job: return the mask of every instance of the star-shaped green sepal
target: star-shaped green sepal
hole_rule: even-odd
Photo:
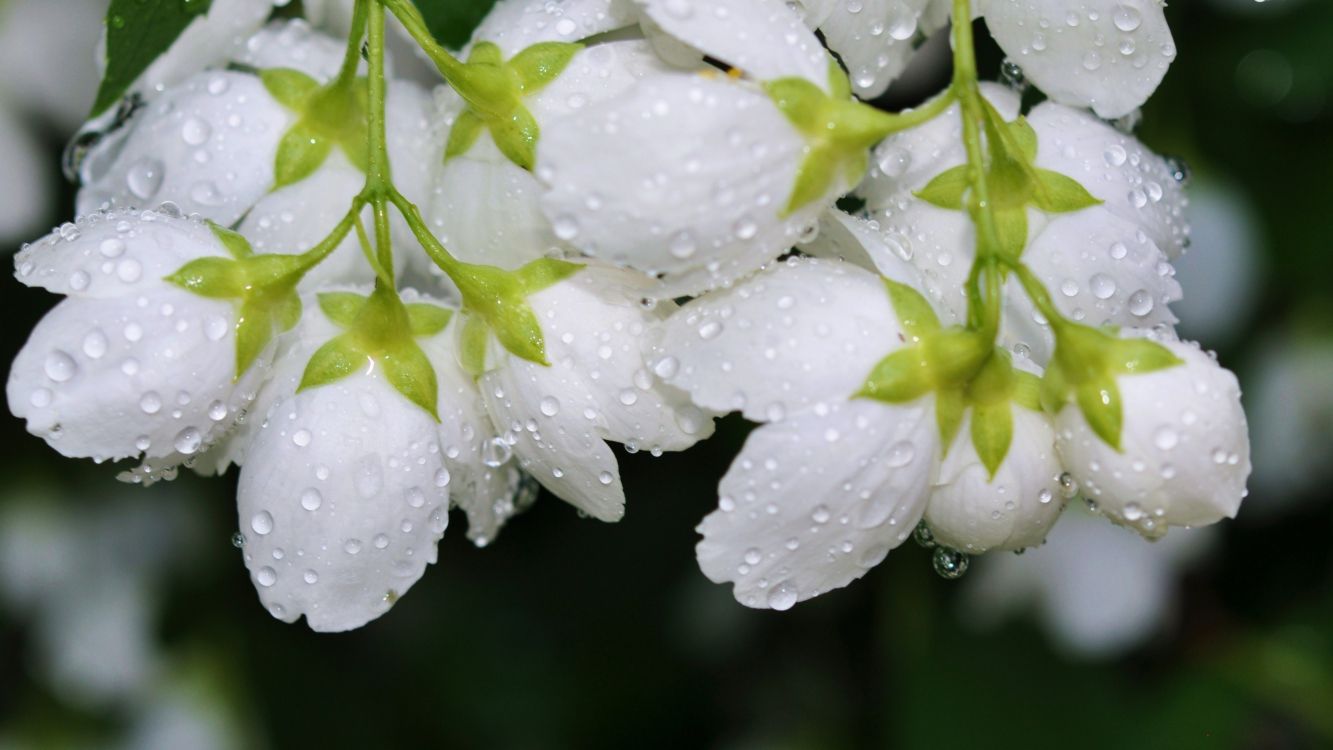
[[[233,257],[209,256],[189,262],[164,280],[204,297],[234,301],[237,309],[236,334],[236,379],[249,368],[277,333],[291,329],[300,320],[302,308],[296,286],[308,268],[309,261],[299,255],[255,254],[248,241],[240,235],[212,223],[211,229]]]
[[[346,330],[319,348],[309,360],[298,390],[332,383],[368,366],[379,367],[390,384],[410,401],[423,409],[438,421],[438,390],[436,372],[416,339],[437,335],[446,328],[453,314],[451,310],[428,303],[404,303],[391,287],[379,283],[368,297],[346,291],[318,294],[320,308],[330,320]]]
[[[540,129],[536,120],[523,102],[524,98],[535,94],[561,74],[575,54],[584,47],[580,44],[545,42],[529,46],[505,62],[499,47],[489,42],[480,42],[474,46],[468,60],[449,81],[469,106],[457,118],[449,134],[445,152],[446,160],[466,153],[474,144],[483,130],[488,131],[497,147],[515,165],[529,171],[534,167]]]
[[[467,318],[462,331],[461,362],[465,370],[475,377],[485,372],[487,344],[492,332],[502,346],[515,356],[543,365],[549,365],[545,350],[545,339],[540,323],[526,298],[578,273],[584,266],[562,260],[545,258],[531,262],[513,272],[489,266],[465,265],[453,277],[460,290]]]
[[[275,189],[298,182],[311,174],[322,165],[335,148],[340,148],[353,165],[365,172],[368,164],[368,110],[366,79],[340,79],[323,86],[306,74],[286,67],[261,70],[260,77],[267,91],[286,108],[297,115],[297,120],[282,137],[275,158]]]

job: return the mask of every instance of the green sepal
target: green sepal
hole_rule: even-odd
[[[541,291],[561,281],[571,277],[583,269],[584,265],[554,258],[543,258],[528,263],[515,272],[523,289],[526,294],[533,294]]]
[[[1038,392],[1039,402],[1043,410],[1051,414],[1058,414],[1068,402],[1069,386],[1058,360],[1052,359],[1041,378]]]
[[[833,57],[829,55],[828,64],[828,85],[831,98],[835,100],[850,100],[853,95],[851,83],[847,74]]]
[[[967,403],[963,388],[952,387],[939,389],[936,394],[935,408],[937,425],[941,439],[942,455],[946,454],[952,445],[961,427],[966,409]]]
[[[954,326],[926,336],[921,345],[933,374],[936,383],[958,385],[968,382],[987,361],[993,349],[992,343],[978,332]]]
[[[1043,169],[1035,169],[1035,186],[1032,198],[1039,209],[1050,213],[1072,212],[1104,203],[1090,194],[1078,181],[1056,172]]]
[[[1031,163],[1036,160],[1038,149],[1038,141],[1037,134],[1025,117],[1021,116],[1006,124],[1009,137],[1017,146],[1018,154],[1027,162]],[[987,102],[988,109],[999,119],[998,112]]]
[[[1016,260],[1021,256],[1027,245],[1029,227],[1026,207],[997,209],[994,213],[995,223],[1001,246],[997,250],[1005,257]]]
[[[486,367],[486,349],[489,338],[489,329],[484,321],[480,317],[469,315],[466,319],[460,336],[459,353],[459,364],[472,378],[477,378],[484,374]]]
[[[233,258],[241,259],[250,257],[255,253],[249,241],[243,235],[208,220],[207,224],[214,235]]]
[[[517,79],[522,94],[530,95],[539,91],[559,76],[566,68],[574,56],[585,47],[579,43],[542,42],[530,46],[517,53],[508,61],[507,66]]]
[[[452,310],[429,303],[409,303],[406,307],[411,335],[418,337],[430,337],[442,332],[448,325],[453,315]]]
[[[490,65],[497,66],[503,64],[503,53],[500,47],[496,44],[492,42],[483,40],[475,44],[469,54],[468,63],[483,65]]]
[[[913,346],[897,349],[876,364],[855,396],[873,399],[887,403],[906,403],[917,399],[931,391],[935,384],[922,346]]]
[[[331,339],[323,345],[313,354],[304,371],[298,392],[311,388],[330,384],[348,376],[366,366],[370,358],[359,338],[351,333],[343,333]]]
[[[1041,397],[1042,379],[1032,373],[1015,369],[1012,396],[1014,403],[1032,411],[1038,411],[1042,410]]]
[[[970,167],[966,165],[958,165],[939,174],[913,195],[940,208],[951,210],[962,210],[964,206],[964,196],[971,187],[970,176]]]
[[[306,74],[297,70],[288,68],[262,69],[259,74],[260,80],[269,94],[287,109],[295,111],[303,107],[312,94],[319,89],[320,85],[318,81]]]
[[[1183,364],[1185,363],[1168,349],[1157,342],[1140,338],[1116,339],[1111,356],[1111,364],[1119,374],[1140,374],[1152,372]]]
[[[317,299],[321,310],[330,320],[340,327],[347,328],[353,325],[367,301],[366,296],[350,292],[329,292],[317,294]]]
[[[930,304],[920,292],[908,285],[884,277],[883,280],[896,316],[905,332],[918,341],[927,335],[937,332],[940,328],[938,317]]]
[[[470,110],[465,110],[456,119],[450,130],[445,151],[445,161],[464,154],[473,146],[485,128],[485,124],[482,119]]]
[[[526,107],[519,105],[505,118],[495,118],[489,124],[489,129],[496,146],[512,163],[529,172],[535,166],[537,142],[540,136],[540,128],[536,120]]]
[[[380,363],[387,379],[400,393],[427,412],[438,423],[438,385],[436,373],[427,356],[412,338],[405,336],[389,340],[376,354],[376,358]]]
[[[522,359],[549,366],[545,353],[545,340],[539,321],[526,300],[529,284],[536,285],[558,281],[561,275],[577,271],[577,265],[543,258],[512,272],[490,266],[463,264],[451,275],[462,296],[464,309],[483,320],[505,349]]]
[[[989,405],[978,404],[973,406],[970,432],[974,448],[988,472],[988,478],[993,479],[998,469],[1003,462],[1012,443],[1013,431],[1013,419],[1011,403],[1006,399]]]
[[[826,193],[836,178],[839,165],[836,154],[832,153],[828,146],[817,146],[809,148],[798,169],[791,196],[781,215],[783,219],[802,207],[818,200]]]
[[[200,296],[216,299],[228,299],[243,295],[247,282],[245,273],[236,260],[219,257],[203,257],[191,261],[164,279],[169,282]]]
[[[814,83],[799,77],[788,77],[764,83],[764,89],[785,117],[800,131],[808,136],[818,135],[819,129],[825,125],[825,109],[830,97]]]
[[[292,288],[278,288],[242,298],[239,307],[236,328],[236,367],[235,378],[239,379],[271,342],[278,331],[290,330],[300,319],[303,304]]]
[[[280,141],[275,159],[275,188],[280,188],[303,180],[319,168],[331,153],[333,145],[330,141],[309,127],[303,122],[298,122],[285,133]]]
[[[1092,430],[1106,443],[1119,453],[1123,414],[1119,391],[1114,378],[1103,377],[1075,386],[1075,400]]]

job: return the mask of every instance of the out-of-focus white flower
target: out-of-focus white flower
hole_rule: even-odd
[[[1166,533],[1166,526],[1199,526],[1235,516],[1247,492],[1245,486],[1251,469],[1248,431],[1236,377],[1193,343],[1165,340],[1157,342],[1183,363],[1142,374],[1131,374],[1116,378],[1123,421],[1119,445],[1113,447],[1096,433],[1080,408],[1067,404],[1056,417],[1056,446],[1067,470],[1074,476],[1085,496],[1096,503],[1102,513],[1151,537]]]
[[[1190,247],[1173,261],[1179,283],[1191,292],[1172,304],[1180,319],[1178,326],[1181,335],[1214,347],[1224,345],[1240,334],[1254,311],[1265,282],[1261,244],[1262,228],[1251,200],[1238,188],[1223,183],[1201,179],[1190,185],[1190,200],[1188,208]]]
[[[273,351],[268,347],[256,350],[254,363],[238,372],[237,311],[232,302],[197,295],[165,279],[190,262],[205,258],[231,259],[225,243],[204,223],[155,212],[118,211],[86,217],[77,224],[68,224],[17,254],[15,275],[23,283],[67,296],[36,327],[13,364],[6,390],[11,411],[64,456],[114,460],[143,455],[151,459],[175,456],[181,461],[207,447],[225,433],[254,394]]]
[[[1290,506],[1287,502],[1324,483],[1333,473],[1333,381],[1333,344],[1323,338],[1305,338],[1301,334],[1289,333],[1259,348],[1248,371],[1246,398],[1253,437],[1253,491],[1258,499],[1250,509],[1257,518]]]
[[[688,304],[669,321],[661,347],[668,355],[656,365],[668,382],[686,390],[698,405],[717,410],[735,410],[764,425],[754,431],[719,486],[719,509],[703,520],[697,554],[704,573],[715,582],[733,582],[736,599],[749,607],[783,609],[856,580],[908,537],[923,513],[936,470],[940,439],[929,397],[897,406],[854,396],[877,363],[907,340],[882,282],[849,264],[814,259],[781,263],[730,290],[714,293]]]
[[[1033,609],[1053,639],[1066,651],[1088,658],[1109,658],[1137,646],[1169,625],[1175,611],[1176,590],[1181,573],[1208,550],[1217,537],[1217,529],[1178,530],[1152,543],[1127,530],[1119,528],[1081,510],[1071,509],[1045,545],[1027,550],[1022,556],[990,555],[975,563],[968,577],[962,609],[963,620],[988,628],[1016,612]]]
[[[493,345],[486,372],[477,380],[490,415],[502,435],[491,463],[503,463],[511,449],[522,467],[551,492],[599,520],[616,521],[624,515],[624,494],[615,458],[605,441],[621,442],[631,449],[657,452],[684,450],[713,433],[711,416],[692,404],[685,394],[661,382],[668,373],[651,369],[649,359],[658,326],[675,305],[664,300],[650,309],[641,303],[649,281],[634,272],[589,265],[570,277],[530,296],[528,301],[542,328],[549,365],[536,364]]]

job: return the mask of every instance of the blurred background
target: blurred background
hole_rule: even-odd
[[[1136,131],[1152,149],[1182,158],[1191,172],[1192,249],[1177,266],[1185,290],[1180,331],[1216,350],[1244,383],[1255,453],[1251,493],[1237,521],[1148,543],[1072,507],[1043,548],[978,558],[960,581],[939,579],[925,551],[908,543],[859,583],[784,613],[748,611],[700,574],[693,558],[694,526],[715,504],[715,485],[747,433],[744,422],[729,417],[713,439],[685,456],[621,455],[630,513],[617,527],[579,519],[566,504],[544,497],[486,550],[475,549],[455,527],[442,540],[439,562],[387,616],[352,634],[320,635],[273,620],[260,605],[230,537],[235,528],[234,475],[220,480],[182,479],[147,489],[118,484],[115,467],[63,460],[5,413],[0,428],[0,748],[639,747],[799,748],[1012,746],[1292,748],[1333,746],[1333,313],[1333,5],[1323,0],[1179,0],[1167,11],[1180,53]],[[0,237],[8,251],[70,217],[73,188],[60,178],[60,151],[92,99],[103,0],[6,0],[0,11]],[[8,360],[55,297],[8,281],[1,294],[3,355]],[[892,108],[913,104],[948,80],[947,49],[937,41],[884,100]],[[458,11],[446,41],[461,42],[490,3],[485,0],[440,0]],[[994,75],[1002,62],[993,48],[982,59]]]

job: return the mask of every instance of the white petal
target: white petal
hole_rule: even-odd
[[[1023,68],[1026,77],[1053,100],[1073,106],[1090,107],[1103,118],[1124,116],[1143,104],[1156,89],[1177,53],[1160,0],[1085,0],[1075,7],[1065,0],[985,0],[981,7],[989,30],[1006,54]]]
[[[250,400],[266,366],[263,358],[250,368],[239,383],[233,383],[235,368],[234,312],[231,303],[200,297],[158,281],[157,288],[134,296],[99,299],[70,298],[60,303],[39,323],[14,362],[7,388],[10,410],[28,421],[29,431],[46,439],[57,451],[68,456],[116,460],[132,456],[194,455],[220,437]]]
[[[436,560],[436,544],[447,526],[448,492],[434,481],[443,464],[436,446],[434,420],[375,374],[359,373],[325,386],[309,389],[279,403],[255,437],[239,481],[238,506],[246,562],[263,603],[275,617],[291,623],[304,614],[310,627],[318,631],[342,631],[359,627],[387,611]]]
[[[216,0],[210,4],[207,15],[196,17],[176,39],[168,50],[154,61],[132,86],[132,90],[148,98],[179,84],[202,70],[225,64],[252,35],[261,28],[270,15],[274,4],[273,0]]]
[[[126,210],[88,216],[64,226],[20,251],[15,258],[16,277],[24,284],[71,296],[104,298],[138,294],[161,287],[163,277],[172,274],[188,262],[204,256],[229,257],[217,237],[203,223],[151,211],[140,212]]]
[[[274,160],[279,140],[294,121],[293,115],[269,95],[257,76],[230,72],[202,73],[167,91],[129,121],[123,129],[103,139],[88,155],[81,169],[82,186],[77,201],[78,212],[85,215],[102,207],[154,207],[165,201],[175,202],[185,214],[197,213],[218,223],[230,226],[274,186]]]
[[[1044,414],[1014,404],[1012,442],[1007,456],[992,479],[976,451],[970,433],[973,414],[969,412],[941,466],[925,512],[925,521],[940,544],[972,554],[993,550],[1018,550],[1041,545],[1063,509],[1065,502],[1058,480],[1063,471],[1054,448],[1054,432]]]
[[[784,3],[765,0],[635,0],[645,14],[669,34],[704,53],[764,82],[790,77],[804,78],[823,88],[828,89],[829,57],[816,37],[803,23],[801,16]]]
[[[1051,103],[1045,103],[1033,109],[1027,118],[1039,137],[1036,166],[1058,172],[1079,181],[1091,194],[1105,202],[1104,207],[1123,219],[1138,224],[1169,257],[1177,256],[1187,243],[1188,225],[1184,213],[1186,197],[1163,158],[1153,153],[1135,139],[1098,120],[1088,113]]]
[[[877,221],[856,217],[837,210],[830,210],[821,215],[817,237],[801,246],[801,251],[817,257],[842,259],[897,282],[921,289],[923,284],[920,271],[909,262],[912,254],[911,240],[897,233],[884,231]]]
[[[844,186],[835,184],[826,196],[783,216],[807,144],[765,94],[735,81],[677,74],[648,78],[622,97],[557,121],[544,131],[537,175],[552,188],[542,201],[557,236],[596,256],[648,272],[667,274],[661,296],[685,295],[724,284],[753,271],[789,248]]]
[[[665,328],[661,349],[668,356],[653,367],[669,383],[685,390],[699,406],[719,411],[739,410],[754,421],[778,421],[821,401],[845,399],[860,388],[875,365],[905,340],[883,284],[873,275],[837,261],[805,260],[784,262],[735,287],[694,300],[672,316]]]
[[[1084,495],[1096,502],[1103,513],[1148,535],[1164,534],[1166,525],[1204,525],[1235,515],[1246,492],[1245,484],[1251,468],[1247,426],[1236,378],[1192,343],[1160,341],[1185,364],[1149,373],[1116,378],[1124,411],[1120,453],[1095,436],[1076,405],[1066,405],[1057,418],[1057,447],[1068,470],[1079,483]]]
[[[938,451],[938,439],[930,400],[899,408],[870,400],[836,401],[797,413],[778,423],[761,426],[752,433],[719,486],[719,509],[707,516],[697,529],[704,537],[695,548],[702,571],[715,583],[733,582],[735,599],[746,606],[782,610],[859,578],[910,535],[924,509]]]
[[[329,81],[339,73],[345,53],[347,41],[315,31],[303,18],[271,22],[248,39],[238,50],[235,56],[235,62],[257,69],[286,68],[297,70],[320,81]]]
[[[934,23],[938,19],[923,14],[935,0],[866,0],[862,2],[831,2],[828,14],[819,26],[830,49],[837,53],[847,67],[854,93],[867,99],[879,96],[906,67],[921,40],[943,27]]]
[[[629,3],[618,0],[564,0],[554,3],[544,0],[499,0],[473,33],[471,45],[481,41],[490,41],[500,47],[506,59],[532,45],[542,42],[578,42],[592,36],[633,25],[637,19],[637,12]]]

